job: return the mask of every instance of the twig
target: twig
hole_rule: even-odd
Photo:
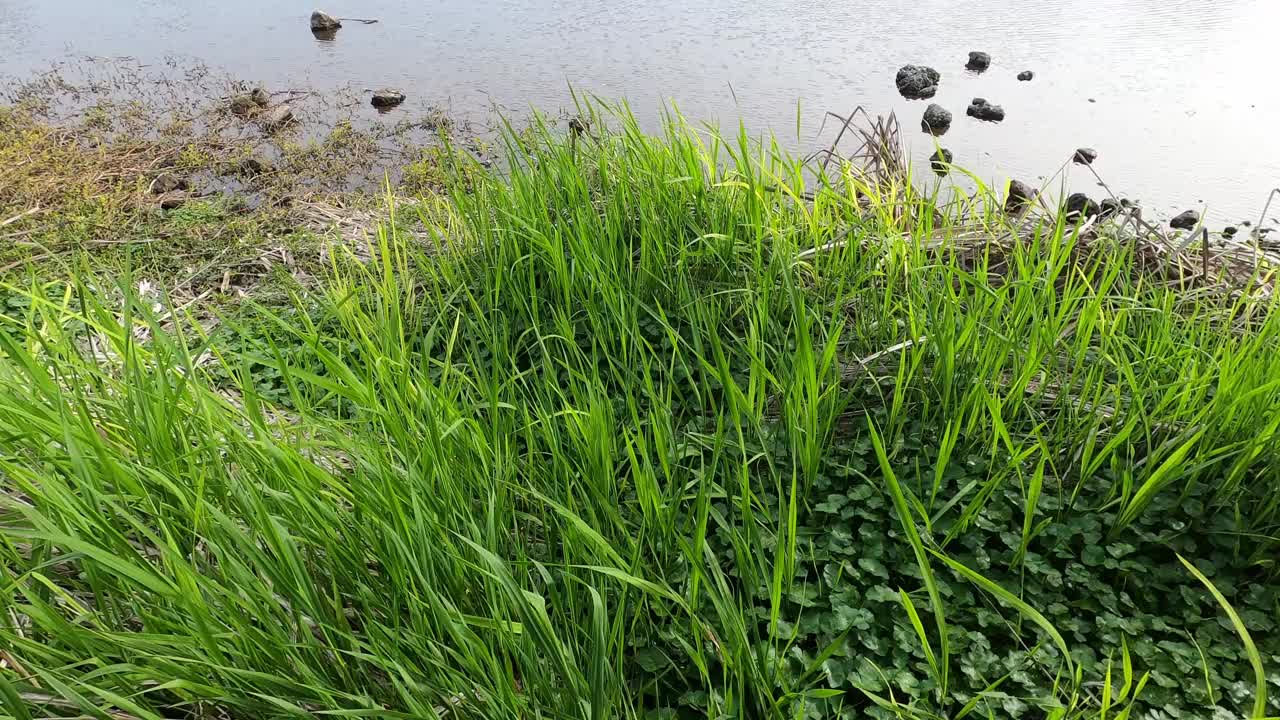
[[[38,205],[0,222],[0,227],[4,227],[14,223],[24,218],[38,213],[42,211],[41,207]]]

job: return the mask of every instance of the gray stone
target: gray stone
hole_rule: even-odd
[[[996,122],[1002,121],[1005,117],[1005,112],[1001,106],[991,104],[983,98],[975,98],[966,111],[967,115],[983,121]]]
[[[895,81],[898,90],[903,97],[909,99],[925,99],[933,97],[936,93],[940,75],[935,69],[926,66],[906,65],[898,71]]]
[[[400,105],[405,99],[405,95],[397,90],[385,89],[375,90],[370,103],[376,108],[390,108]]]
[[[1032,187],[1024,182],[1016,180],[1011,180],[1009,186],[1005,203],[1005,210],[1009,213],[1016,213],[1024,209],[1031,204],[1034,199],[1038,196],[1038,192]]]
[[[982,72],[988,69],[991,63],[991,58],[989,54],[985,52],[975,51],[971,51],[969,55],[966,68],[972,71],[978,72]]]
[[[291,108],[286,104],[280,104],[264,112],[260,118],[263,127],[269,131],[273,131],[280,130],[294,121],[294,117]]]
[[[945,176],[949,171],[949,167],[952,163],[955,155],[948,149],[941,148],[930,157],[931,168],[938,176]]]
[[[1076,164],[1091,165],[1098,157],[1098,152],[1092,148],[1079,148],[1075,152],[1073,159]]]
[[[923,131],[935,136],[940,136],[946,133],[952,122],[952,113],[936,103],[929,105],[924,114],[922,119],[921,126]]]
[[[310,17],[310,27],[313,32],[332,32],[342,27],[342,23],[337,19],[330,15],[322,11],[317,10],[312,13]]]
[[[1199,222],[1199,214],[1193,210],[1188,210],[1174,217],[1169,223],[1171,228],[1188,230],[1194,228]]]
[[[1034,78],[1034,73],[1029,70],[1020,72],[1017,76],[1017,80],[1025,82],[1030,81]]]

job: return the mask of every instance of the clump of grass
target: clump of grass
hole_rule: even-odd
[[[842,160],[817,171],[769,144],[692,130],[675,116],[653,137],[624,112],[594,106],[593,135],[570,142],[547,124],[508,134],[505,175],[468,165],[449,177],[451,204],[421,218],[434,234],[429,252],[388,225],[362,254],[337,252],[319,291],[210,332],[136,300],[124,276],[121,308],[79,276],[60,289],[8,286],[17,302],[0,322],[0,555],[3,561],[0,700],[12,716],[435,717],[513,718],[1124,717],[1238,712],[1265,704],[1266,661],[1280,655],[1275,576],[1280,324],[1269,297],[1254,293],[1183,295],[1177,285],[1151,279],[1129,243],[1082,236],[1058,217],[1013,226],[975,199],[965,214],[900,180],[877,178]],[[974,228],[984,224],[1000,243],[985,251]]]

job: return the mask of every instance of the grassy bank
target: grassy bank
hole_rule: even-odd
[[[0,558],[0,700],[9,717],[820,718],[1195,718],[1280,716],[1280,587],[1276,581],[1280,495],[1280,316],[1261,286],[1177,275],[1114,224],[1081,231],[1056,214],[1009,219],[988,196],[949,202],[917,190],[902,175],[834,161],[821,176],[774,148],[694,131],[674,119],[660,138],[646,135],[628,117],[596,118],[594,134],[570,141],[546,126],[509,137],[503,174],[449,164],[446,209],[412,219],[429,234],[411,238],[396,221],[383,225],[366,247],[334,246],[319,280],[284,303],[248,304],[214,326],[139,295],[128,265],[9,284],[0,331]]]

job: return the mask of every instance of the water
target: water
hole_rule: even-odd
[[[674,102],[691,118],[731,125],[744,118],[753,132],[772,130],[797,150],[813,150],[824,111],[864,106],[873,113],[898,112],[920,167],[934,147],[917,128],[926,103],[905,101],[896,94],[892,77],[902,63],[930,64],[944,74],[937,101],[955,113],[956,122],[942,141],[962,164],[988,180],[1053,178],[1077,146],[1099,150],[1098,173],[1121,194],[1142,199],[1149,212],[1166,215],[1207,205],[1213,219],[1226,223],[1257,215],[1269,190],[1280,185],[1280,144],[1273,139],[1280,103],[1273,76],[1275,29],[1280,26],[1280,3],[1270,0],[1066,0],[1046,4],[1014,0],[935,0],[815,3],[790,0],[625,1],[621,0],[324,0],[333,15],[381,19],[377,25],[347,24],[331,42],[315,39],[306,25],[315,0],[114,0],[0,0],[0,75],[22,77],[72,55],[131,58],[156,63],[167,57],[191,58],[269,87],[399,87],[411,96],[404,113],[442,104],[459,113],[481,113],[490,108],[555,110],[570,105],[569,86],[611,98],[627,98],[642,119],[652,122],[664,101]],[[1002,125],[981,124],[963,115],[970,98],[980,95],[1004,106],[1009,116]],[[992,69],[979,77],[962,70],[969,49],[992,53]],[[1069,168],[1069,189],[1102,195],[1088,171]],[[1036,72],[1035,81],[1020,84],[1014,76],[1026,68]]]

